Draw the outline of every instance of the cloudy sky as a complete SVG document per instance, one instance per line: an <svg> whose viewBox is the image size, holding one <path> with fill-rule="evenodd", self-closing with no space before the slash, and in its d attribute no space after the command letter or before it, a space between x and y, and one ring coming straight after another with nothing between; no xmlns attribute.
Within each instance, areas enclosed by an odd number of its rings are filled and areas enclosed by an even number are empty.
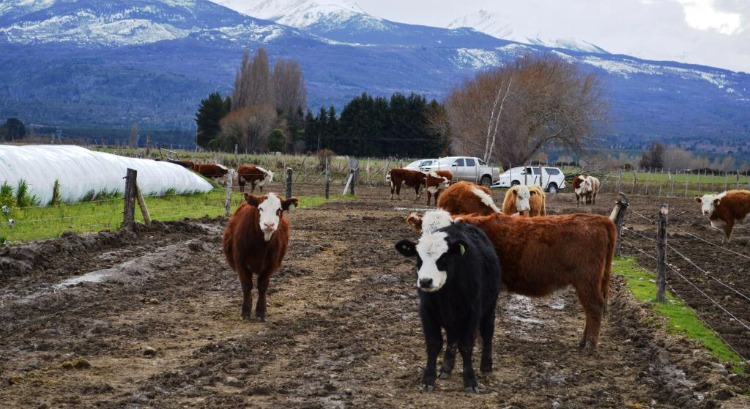
<svg viewBox="0 0 750 409"><path fill-rule="evenodd" d="M393 21L442 27L446 27L454 20L481 10L489 11L515 36L533 36L546 39L564 38L588 41L612 53L630 55L651 60L668 60L712 66L750 73L750 0L364 0L353 0L364 12Z"/></svg>

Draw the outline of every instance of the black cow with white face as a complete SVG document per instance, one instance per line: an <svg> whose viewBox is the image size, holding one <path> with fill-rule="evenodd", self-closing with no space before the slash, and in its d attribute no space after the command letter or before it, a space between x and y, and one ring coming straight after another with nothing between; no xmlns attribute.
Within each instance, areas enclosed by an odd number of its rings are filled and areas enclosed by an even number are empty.
<svg viewBox="0 0 750 409"><path fill-rule="evenodd" d="M427 352L427 362L422 379L422 390L433 391L437 372L437 357L443 346L441 328L446 329L447 345L439 376L444 378L451 374L455 361L456 348L460 352L463 362L463 375L464 389L468 392L477 392L477 383L472 364L472 355L477 331L482 339L482 349L480 371L484 374L492 372L492 340L495 322L495 309L501 286L501 269L494 247L483 231L470 224L458 223L441 228L433 232L424 232L418 243L404 240L397 242L396 249L406 257L417 257L417 285L420 301L420 314Z"/></svg>

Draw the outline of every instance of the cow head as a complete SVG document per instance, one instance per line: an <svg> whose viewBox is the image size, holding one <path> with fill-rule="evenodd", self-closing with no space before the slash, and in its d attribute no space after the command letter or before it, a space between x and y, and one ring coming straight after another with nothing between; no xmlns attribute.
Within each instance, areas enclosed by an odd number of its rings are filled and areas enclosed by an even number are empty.
<svg viewBox="0 0 750 409"><path fill-rule="evenodd" d="M415 213L411 213L406 219L406 224L418 231L422 231L426 233L431 233L443 227L450 225L453 221L450 213L442 209L437 209L426 211L423 217Z"/></svg>
<svg viewBox="0 0 750 409"><path fill-rule="evenodd" d="M697 203L701 204L701 210L702 214L710 216L714 211L719 204L724 195L722 194L707 194L700 197L695 197L694 199Z"/></svg>
<svg viewBox="0 0 750 409"><path fill-rule="evenodd" d="M274 172L268 170L261 167L257 167L257 169L265 174L265 175L262 181L261 180L261 185L265 184L266 183L271 183L273 182Z"/></svg>
<svg viewBox="0 0 750 409"><path fill-rule="evenodd" d="M436 191L440 191L446 189L450 186L450 181L447 177L441 176L437 174L434 172L430 172L429 175L432 179L433 177L432 183L438 182L435 188Z"/></svg>
<svg viewBox="0 0 750 409"><path fill-rule="evenodd" d="M263 233L265 241L269 241L278 228L283 216L283 211L289 210L298 205L298 198L283 199L279 198L275 193L269 193L263 196L256 196L246 193L244 197L247 203L257 208L259 221L259 228Z"/></svg>
<svg viewBox="0 0 750 409"><path fill-rule="evenodd" d="M441 289L447 281L449 268L456 262L456 258L463 257L468 246L465 241L450 237L446 232L439 231L432 233L423 234L417 244L407 240L402 240L396 243L396 250L406 257L417 257L417 287L423 292L435 292Z"/></svg>
<svg viewBox="0 0 750 409"><path fill-rule="evenodd" d="M530 205L530 201L531 193L527 185L519 185L511 189L517 213L519 213L528 215L528 213L531 209Z"/></svg>

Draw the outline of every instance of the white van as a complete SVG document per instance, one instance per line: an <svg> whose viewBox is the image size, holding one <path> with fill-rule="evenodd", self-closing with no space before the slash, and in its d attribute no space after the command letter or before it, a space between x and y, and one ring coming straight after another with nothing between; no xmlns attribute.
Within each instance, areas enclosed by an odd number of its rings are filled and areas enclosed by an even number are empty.
<svg viewBox="0 0 750 409"><path fill-rule="evenodd" d="M557 167L526 166L511 168L500 175L497 181L491 187L509 187L522 184L525 185L534 185L541 186L546 192L555 193L566 186L564 173Z"/></svg>

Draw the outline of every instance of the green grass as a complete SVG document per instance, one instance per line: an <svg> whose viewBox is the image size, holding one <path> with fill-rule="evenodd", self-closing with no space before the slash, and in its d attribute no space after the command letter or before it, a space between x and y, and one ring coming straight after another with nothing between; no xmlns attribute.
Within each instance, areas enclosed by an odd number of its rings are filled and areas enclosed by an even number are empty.
<svg viewBox="0 0 750 409"><path fill-rule="evenodd" d="M724 362L732 362L735 372L742 372L747 370L741 357L733 351L710 329L703 324L693 309L683 303L667 291L665 295L667 300L663 303L656 302L656 279L655 274L638 267L634 258L620 258L615 261L614 273L625 277L629 289L634 295L637 300L644 303L661 316L665 317L667 322L665 330L669 333L683 335L700 343L717 358Z"/></svg>
<svg viewBox="0 0 750 409"><path fill-rule="evenodd" d="M122 223L124 206L123 199L118 197L106 197L101 200L47 207L14 208L9 215L0 215L0 238L12 243L53 238L58 237L65 232L85 233L119 229ZM145 202L152 220L169 221L207 217L212 218L225 215L225 201L226 193L224 189L216 189L210 192L185 195L168 195L157 197L146 197ZM322 196L297 196L299 200L299 207L315 207L327 202L326 198ZM243 199L242 193L232 192L230 212L233 212ZM350 199L354 196L331 195L328 201ZM143 218L140 208L136 205L136 221L143 223ZM12 227L8 226L8 219L13 219L16 224Z"/></svg>

